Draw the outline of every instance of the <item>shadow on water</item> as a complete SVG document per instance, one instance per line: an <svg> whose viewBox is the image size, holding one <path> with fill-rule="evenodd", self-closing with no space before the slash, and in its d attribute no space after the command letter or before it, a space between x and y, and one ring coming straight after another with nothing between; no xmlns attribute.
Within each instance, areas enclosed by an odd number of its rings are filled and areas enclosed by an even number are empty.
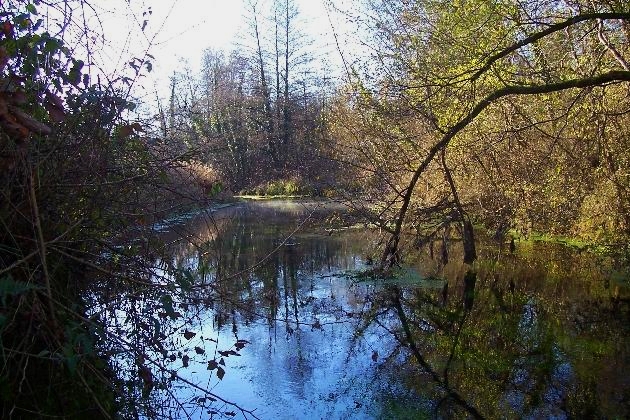
<svg viewBox="0 0 630 420"><path fill-rule="evenodd" d="M145 340L147 351L128 365L155 356L160 362L151 368L152 377L131 378L161 411L152 414L177 418L240 417L269 419L342 418L520 418L627 417L630 413L630 385L628 377L629 319L627 280L611 277L614 267L609 259L548 244L516 243L516 253L498 256L492 244L480 246L480 260L473 268L455 263L459 250L452 243L448 264L428 250L419 250L391 280L358 275L369 266L367 255L377 236L367 229L329 230L325 222L333 213L345 211L341 206L309 202L270 201L242 204L164 231L172 261L155 264L179 286L166 293L128 300L115 310L118 317L143 320L136 331L127 331L130 340Z"/></svg>

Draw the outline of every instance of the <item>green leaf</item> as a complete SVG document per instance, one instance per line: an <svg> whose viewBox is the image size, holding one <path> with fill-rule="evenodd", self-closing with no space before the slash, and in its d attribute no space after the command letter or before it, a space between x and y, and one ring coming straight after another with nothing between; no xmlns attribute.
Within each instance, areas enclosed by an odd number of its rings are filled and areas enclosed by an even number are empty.
<svg viewBox="0 0 630 420"><path fill-rule="evenodd" d="M162 295L160 298L160 303L161 303L165 313L172 319L176 319L177 317L173 305L173 300L171 296L169 295Z"/></svg>
<svg viewBox="0 0 630 420"><path fill-rule="evenodd" d="M50 36L48 33L44 33L43 35L42 33L42 39L45 39L44 52L47 53L55 53L60 49L62 45L62 41L59 40Z"/></svg>
<svg viewBox="0 0 630 420"><path fill-rule="evenodd" d="M31 283L27 283L19 281L15 281L11 276L4 276L0 281L0 299L5 306L6 304L6 299L10 296L16 296L24 293L31 290L36 290L40 289L40 288Z"/></svg>
<svg viewBox="0 0 630 420"><path fill-rule="evenodd" d="M154 326L154 332L153 339L155 340L160 336L161 330L161 325L158 319L156 318L152 318Z"/></svg>

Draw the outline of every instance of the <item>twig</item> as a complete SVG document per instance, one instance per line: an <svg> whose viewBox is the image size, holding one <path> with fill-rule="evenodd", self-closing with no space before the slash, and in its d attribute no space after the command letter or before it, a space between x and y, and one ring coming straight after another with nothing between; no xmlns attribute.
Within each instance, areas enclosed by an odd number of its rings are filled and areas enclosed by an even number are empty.
<svg viewBox="0 0 630 420"><path fill-rule="evenodd" d="M248 410L235 403L225 399L214 393L182 377L175 372L170 370L157 361L144 354L145 360L163 372L169 372L173 377L194 388L240 411L246 419L248 414L249 415L258 420L260 419L254 414L252 410ZM112 338L132 351L138 351L137 346L121 337L105 329L105 333ZM86 324L95 325L99 325L94 321L89 319L79 313L64 305L60 302L55 302L61 307Z"/></svg>
<svg viewBox="0 0 630 420"><path fill-rule="evenodd" d="M44 277L46 290L48 298L48 304L51 318L55 325L57 324L53 303L53 296L46 258L46 242L45 244L39 213L35 189L35 176L34 171L31 171L29 182L29 190L35 227L37 235L38 246Z"/></svg>
<svg viewBox="0 0 630 420"><path fill-rule="evenodd" d="M36 250L23 257L19 260L13 263L9 266L1 270L0 271L0 276L12 270L22 264L26 262L35 255L39 253L39 250ZM81 223L84 219L80 219L63 233L57 237L47 243L48 245L56 243L60 240Z"/></svg>
<svg viewBox="0 0 630 420"><path fill-rule="evenodd" d="M39 250L36 250L25 256L19 260L13 263L7 267L1 270L0 271L0 276L10 271L24 263L34 256L39 253Z"/></svg>
<svg viewBox="0 0 630 420"><path fill-rule="evenodd" d="M598 19L598 38L603 45L605 46L608 51L612 53L615 58L626 71L630 71L630 67L628 63L620 53L604 34L604 23L602 19Z"/></svg>
<svg viewBox="0 0 630 420"><path fill-rule="evenodd" d="M101 413L104 417L108 419L112 419L108 412L102 405L99 401L97 396L94 393L94 392L85 379L83 375L79 372L77 372L77 375L85 387L85 388L92 398L95 403L98 407Z"/></svg>

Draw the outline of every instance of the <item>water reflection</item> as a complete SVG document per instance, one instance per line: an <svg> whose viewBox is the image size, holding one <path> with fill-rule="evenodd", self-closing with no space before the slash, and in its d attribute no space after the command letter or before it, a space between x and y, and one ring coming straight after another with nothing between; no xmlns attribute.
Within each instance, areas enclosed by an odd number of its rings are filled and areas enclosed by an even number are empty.
<svg viewBox="0 0 630 420"><path fill-rule="evenodd" d="M213 321L204 325L204 336L215 336L219 345L239 339L248 341L240 356L225 358L227 372L223 379L213 384L213 391L244 406L256 408L256 415L262 418L333 418L350 417L371 418L375 410L373 400L387 384L373 386L381 380L374 373L372 355L380 344L366 330L361 337L355 333L362 322L361 315L370 305L368 298L374 285L355 284L343 273L363 267L361 253L370 237L369 233L354 231L331 235L322 228L322 218L341 208L332 209L294 203L285 207L285 203L270 202L262 204L249 204L236 211L229 227L206 245L210 248L219 248L222 252L205 254L200 264L218 268L211 276L217 298L212 311L205 316ZM194 379L201 380L203 360Z"/></svg>
<svg viewBox="0 0 630 420"><path fill-rule="evenodd" d="M393 280L355 274L367 267L367 255L376 237L373 231L353 229L330 231L324 221L343 207L311 202L271 202L242 204L198 218L162 233L170 245L162 265L164 274L175 279L176 288L131 302L118 316L128 316L131 310L145 315L135 340L146 340L146 359L156 354L160 367L152 366L153 375L164 374L164 391L152 386L148 395L162 408L161 415L175 418L254 417L238 407L252 410L261 419L354 418L520 418L623 417L630 414L630 385L627 377L630 321L627 286L611 279L612 261L554 245L516 243L516 252L499 256L493 244L479 244L480 261L472 268L457 263L459 252L457 241L449 241L448 262L433 251L431 244L415 253ZM146 388L148 383L136 379L136 384ZM147 366L144 353L139 366Z"/></svg>

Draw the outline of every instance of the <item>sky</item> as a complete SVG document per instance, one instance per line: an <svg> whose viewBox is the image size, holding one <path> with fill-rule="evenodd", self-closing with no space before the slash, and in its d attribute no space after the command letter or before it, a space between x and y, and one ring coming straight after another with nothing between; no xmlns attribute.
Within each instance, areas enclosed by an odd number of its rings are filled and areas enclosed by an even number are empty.
<svg viewBox="0 0 630 420"><path fill-rule="evenodd" d="M93 50L96 61L105 73L118 74L126 69L131 58L143 56L146 51L154 57L151 73L145 71L137 84L144 87L145 95L164 98L168 95L169 78L174 71L195 73L199 70L202 54L207 47L227 51L240 48L249 35L247 20L246 0L91 0L95 13L89 20L89 24L96 33L103 32L105 40ZM341 61L333 33L333 26L343 47L347 49L351 32L343 16L326 6L328 0L295 0L300 12L301 27L306 37L313 40L313 49L317 50L316 67L324 68L328 71L341 71ZM353 0L333 0L337 8L351 7ZM270 0L258 0L262 9Z"/></svg>

